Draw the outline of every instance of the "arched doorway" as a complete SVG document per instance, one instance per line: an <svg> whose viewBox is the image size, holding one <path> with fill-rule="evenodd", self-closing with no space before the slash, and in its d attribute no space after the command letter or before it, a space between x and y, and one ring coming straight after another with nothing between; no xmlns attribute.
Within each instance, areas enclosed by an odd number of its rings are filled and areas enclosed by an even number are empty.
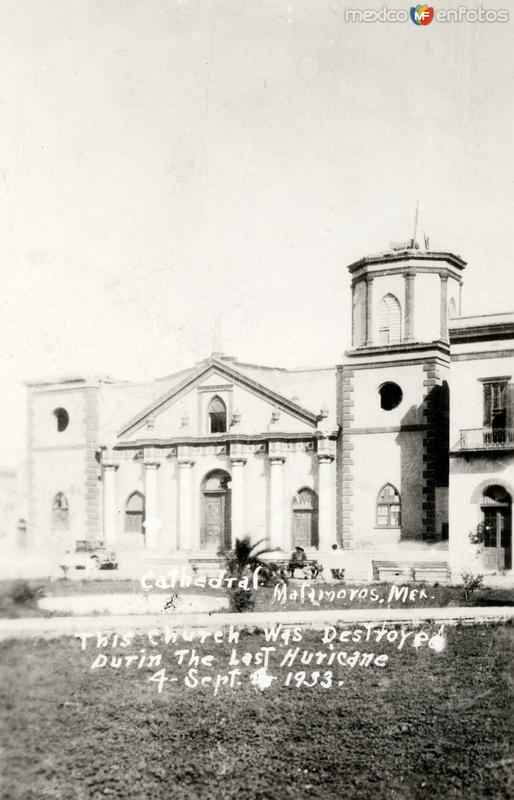
<svg viewBox="0 0 514 800"><path fill-rule="evenodd" d="M230 549L231 543L231 527L230 480L230 475L222 470L215 470L207 474L202 483L201 512L201 548L205 550L220 550Z"/></svg>
<svg viewBox="0 0 514 800"><path fill-rule="evenodd" d="M512 497L502 486L494 485L488 487L483 491L481 499L481 520L484 531L484 537L483 564L486 569L512 569Z"/></svg>
<svg viewBox="0 0 514 800"><path fill-rule="evenodd" d="M293 547L299 546L304 548L317 547L319 543L318 530L318 497L315 491L307 487L302 487L295 495L293 499L292 510L292 531Z"/></svg>

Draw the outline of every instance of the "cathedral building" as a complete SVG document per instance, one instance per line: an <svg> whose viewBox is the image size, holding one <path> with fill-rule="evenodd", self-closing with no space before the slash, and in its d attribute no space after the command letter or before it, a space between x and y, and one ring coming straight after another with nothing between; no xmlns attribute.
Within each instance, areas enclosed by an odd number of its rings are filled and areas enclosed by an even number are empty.
<svg viewBox="0 0 514 800"><path fill-rule="evenodd" d="M265 539L286 558L296 544L326 565L344 566L347 579L458 579L461 572L512 574L511 504L514 488L514 429L513 410L514 314L467 318L460 315L464 261L453 253L423 250L412 240L375 256L363 258L348 267L352 294L352 344L341 365L309 369L282 369L244 363L218 352L192 367L143 385L83 376L33 382L28 387L28 443L29 489L27 547L57 563L60 554L78 540L100 540L116 551L121 571L132 575L151 565L212 566L237 538Z"/></svg>

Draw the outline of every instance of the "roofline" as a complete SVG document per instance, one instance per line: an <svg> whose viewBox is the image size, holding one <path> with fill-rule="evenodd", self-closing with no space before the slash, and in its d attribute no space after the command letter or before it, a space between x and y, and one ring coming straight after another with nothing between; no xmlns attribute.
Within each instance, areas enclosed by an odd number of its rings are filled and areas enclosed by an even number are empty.
<svg viewBox="0 0 514 800"><path fill-rule="evenodd" d="M487 324L478 325L472 325L461 328L449 328L449 335L451 344L475 341L481 341L509 339L514 338L514 321Z"/></svg>
<svg viewBox="0 0 514 800"><path fill-rule="evenodd" d="M291 411L304 420L316 425L320 417L306 409L249 377L223 362L211 357L207 360L205 364L191 374L183 381L164 394L132 418L121 428L117 432L115 436L119 437L126 433L140 423L150 414L166 404L174 397L182 392L212 368L218 369L247 387L258 391L259 394L266 396L278 405Z"/></svg>
<svg viewBox="0 0 514 800"><path fill-rule="evenodd" d="M361 268L372 264L391 263L402 261L422 260L427 261L445 261L460 270L464 269L467 263L461 257L450 252L440 251L423 251L412 249L397 251L388 251L381 254L366 256L348 265L347 269L352 274Z"/></svg>
<svg viewBox="0 0 514 800"><path fill-rule="evenodd" d="M44 386L52 386L64 384L79 384L88 385L109 384L130 385L130 381L114 379L108 376L100 376L90 375L88 376L80 376L46 377L24 381L23 385L27 387Z"/></svg>

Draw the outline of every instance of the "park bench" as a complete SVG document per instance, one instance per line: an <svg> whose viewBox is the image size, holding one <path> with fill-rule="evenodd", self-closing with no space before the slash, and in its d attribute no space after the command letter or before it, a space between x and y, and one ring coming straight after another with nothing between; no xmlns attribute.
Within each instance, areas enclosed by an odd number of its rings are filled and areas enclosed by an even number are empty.
<svg viewBox="0 0 514 800"><path fill-rule="evenodd" d="M373 578L377 581L395 579L400 579L406 582L411 581L425 581L432 582L449 583L450 578L450 574L447 562L419 562L409 561L403 562L378 560L373 562Z"/></svg>
<svg viewBox="0 0 514 800"><path fill-rule="evenodd" d="M320 575L323 570L323 567L321 563L314 559L306 559L301 567L297 567L293 568L291 565L291 559L274 559L272 563L276 565L281 574L285 577L293 578L303 572L301 576L302 578L314 580Z"/></svg>

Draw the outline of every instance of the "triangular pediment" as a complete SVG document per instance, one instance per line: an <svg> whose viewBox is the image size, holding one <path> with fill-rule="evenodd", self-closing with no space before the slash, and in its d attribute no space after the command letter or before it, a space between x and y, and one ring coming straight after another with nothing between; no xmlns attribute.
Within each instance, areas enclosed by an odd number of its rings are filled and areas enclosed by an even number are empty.
<svg viewBox="0 0 514 800"><path fill-rule="evenodd" d="M209 403L217 396L225 406L227 411L227 433L255 435L271 431L278 433L311 432L317 427L318 416L272 389L258 382L233 366L211 358L181 382L129 420L118 432L118 439L126 442L152 439L159 441L180 438L201 437L210 434L208 419Z"/></svg>

